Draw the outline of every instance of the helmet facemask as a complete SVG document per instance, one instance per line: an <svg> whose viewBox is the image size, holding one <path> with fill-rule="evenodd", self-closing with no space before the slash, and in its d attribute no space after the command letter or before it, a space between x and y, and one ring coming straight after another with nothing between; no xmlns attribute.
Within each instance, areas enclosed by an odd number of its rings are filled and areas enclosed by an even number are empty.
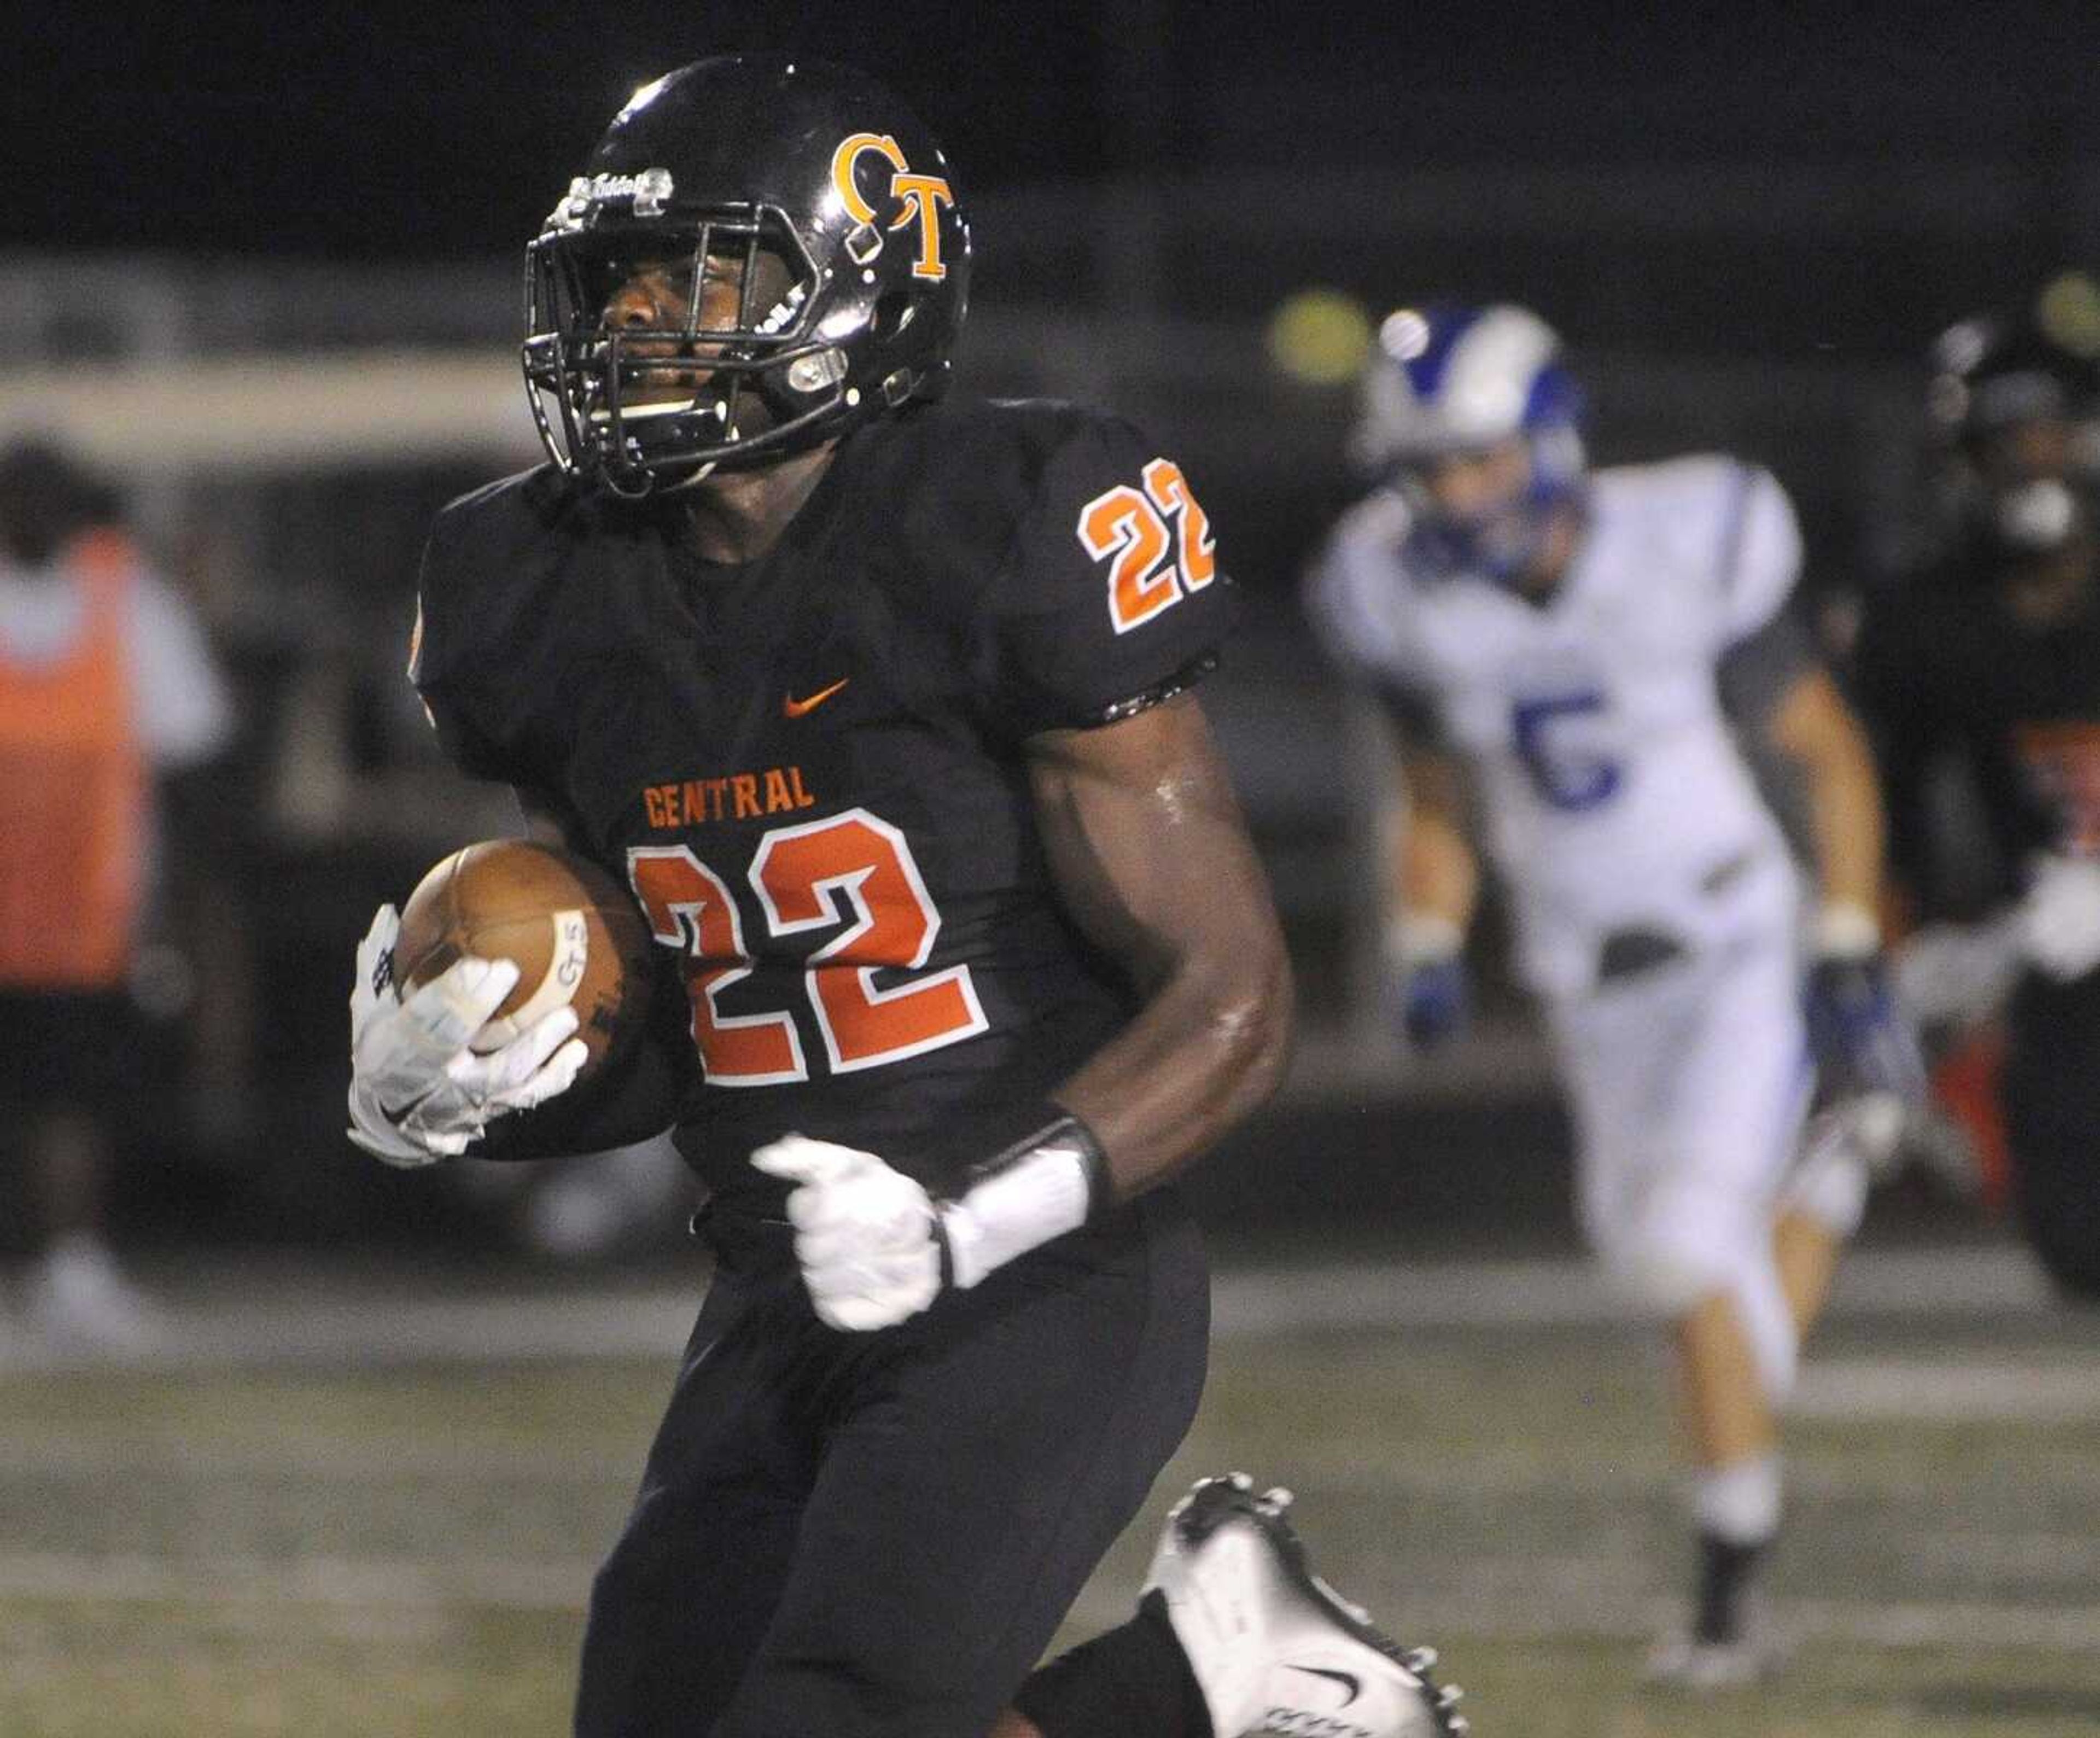
<svg viewBox="0 0 2100 1738"><path fill-rule="evenodd" d="M1466 509L1454 509L1440 496L1436 481L1440 469L1452 460L1480 458L1477 452L1445 453L1395 461L1389 483L1409 505L1411 547L1426 571L1440 574L1474 573L1508 586L1521 584L1543 557L1555 517L1580 494L1584 466L1580 438L1571 426L1561 426L1511 439L1524 452L1526 470L1522 482L1504 493Z"/></svg>
<svg viewBox="0 0 2100 1738"><path fill-rule="evenodd" d="M830 416L845 400L846 356L811 326L820 279L784 213L767 206L729 208L675 222L562 223L567 201L528 249L524 369L543 441L564 470L593 474L618 492L634 497L720 469L740 469L773 461L823 439Z"/></svg>

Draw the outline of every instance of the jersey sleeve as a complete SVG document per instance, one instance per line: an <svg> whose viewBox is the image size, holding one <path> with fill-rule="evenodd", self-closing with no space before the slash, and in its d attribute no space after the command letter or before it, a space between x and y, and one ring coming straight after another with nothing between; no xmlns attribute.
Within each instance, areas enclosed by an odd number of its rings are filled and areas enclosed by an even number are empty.
<svg viewBox="0 0 2100 1738"><path fill-rule="evenodd" d="M1802 543L1793 509L1782 487L1769 471L1752 465L1732 465L1724 482L1716 543L1720 619L1718 642L1723 649L1753 636L1781 614L1793 593L1802 569Z"/></svg>
<svg viewBox="0 0 2100 1738"><path fill-rule="evenodd" d="M1818 659L1809 631L1793 611L1783 609L1770 620L1724 648L1716 666L1717 687L1724 712L1739 728L1759 725L1770 717L1800 678L1816 666Z"/></svg>
<svg viewBox="0 0 2100 1738"><path fill-rule="evenodd" d="M1219 562L1208 518L1180 465L1124 422L1090 417L1069 432L1048 456L1017 532L1016 542L990 592L980 694L990 714L1017 734L1112 723L1191 685L1214 666L1237 611L1230 582Z"/></svg>
<svg viewBox="0 0 2100 1738"><path fill-rule="evenodd" d="M489 665L486 651L477 652L467 571L449 514L441 515L426 543L419 574L416 615L409 640L408 672L447 756L465 774L477 779L526 783L515 749L488 698L481 674Z"/></svg>

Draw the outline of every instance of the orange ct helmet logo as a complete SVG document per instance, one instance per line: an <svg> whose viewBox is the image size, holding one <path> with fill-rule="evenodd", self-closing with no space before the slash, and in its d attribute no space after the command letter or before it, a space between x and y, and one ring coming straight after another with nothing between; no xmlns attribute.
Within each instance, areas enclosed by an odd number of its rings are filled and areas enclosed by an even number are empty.
<svg viewBox="0 0 2100 1738"><path fill-rule="evenodd" d="M871 152L885 158L893 168L889 192L902 208L886 227L893 232L917 223L919 252L912 268L914 276L938 281L945 278L948 269L941 251L939 207L955 204L951 190L946 179L911 172L904 154L893 136L859 132L844 139L836 149L832 165L832 182L844 206L858 227L846 236L846 249L857 263L866 267L880 254L883 245L876 210L862 195L855 176L861 157Z"/></svg>

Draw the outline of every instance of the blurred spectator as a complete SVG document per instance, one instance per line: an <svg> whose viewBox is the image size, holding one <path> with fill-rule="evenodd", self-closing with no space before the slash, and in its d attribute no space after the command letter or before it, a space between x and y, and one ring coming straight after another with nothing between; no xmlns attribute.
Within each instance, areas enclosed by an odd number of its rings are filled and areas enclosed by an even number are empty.
<svg viewBox="0 0 2100 1738"><path fill-rule="evenodd" d="M2073 1292L2100 1297L2100 294L2081 278L2062 278L2026 308L1961 321L1934 346L1930 400L1937 472L1926 514L1935 532L1930 553L1871 599L1857 647L1859 695L1874 729L1892 819L1894 858L1924 924L1907 944L1906 978L1937 1001L1937 1023L1955 1033L1987 1030L2004 998L2004 1048L1997 1104L1971 1108L1986 1154L2001 1132L2021 1224L2053 1277Z"/></svg>
<svg viewBox="0 0 2100 1738"><path fill-rule="evenodd" d="M31 1321L53 1341L74 1348L140 1348L154 1337L151 1307L117 1267L104 1234L115 1140L111 1109L140 1069L140 1000L170 1008L187 999L182 953L143 945L154 895L205 823L195 809L198 775L232 736L230 704L199 629L182 598L146 567L123 524L116 492L53 446L24 442L0 452L0 1032L6 1034L7 1119L0 1139L16 1156L17 1207L33 1258L24 1293Z"/></svg>

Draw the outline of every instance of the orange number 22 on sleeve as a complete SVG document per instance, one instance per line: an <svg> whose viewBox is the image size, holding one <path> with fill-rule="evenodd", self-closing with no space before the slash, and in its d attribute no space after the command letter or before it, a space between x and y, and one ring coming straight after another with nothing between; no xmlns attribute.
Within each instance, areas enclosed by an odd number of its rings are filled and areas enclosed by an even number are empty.
<svg viewBox="0 0 2100 1738"><path fill-rule="evenodd" d="M1140 625L1187 595L1209 584L1215 576L1215 546L1207 520L1177 465L1161 457L1144 466L1142 490L1122 483L1095 497L1080 510L1076 529L1080 543L1095 561L1111 560L1108 580L1108 602L1112 625L1118 635Z"/></svg>

